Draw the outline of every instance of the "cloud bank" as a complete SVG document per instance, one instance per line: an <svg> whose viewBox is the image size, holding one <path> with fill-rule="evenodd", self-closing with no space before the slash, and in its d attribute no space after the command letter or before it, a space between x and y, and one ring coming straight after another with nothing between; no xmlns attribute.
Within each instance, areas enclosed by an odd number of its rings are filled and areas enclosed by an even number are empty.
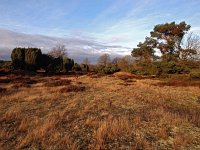
<svg viewBox="0 0 200 150"><path fill-rule="evenodd" d="M44 53L46 53L54 47L59 44L62 44L66 46L68 55L73 58L78 62L80 62L85 58L87 57L93 63L95 63L97 59L100 55L104 53L109 53L112 57L117 56L125 54L130 54L131 48L125 47L118 45L112 45L105 43L102 42L92 37L86 37L75 35L69 35L68 37L62 38L54 37L39 35L34 35L26 34L10 31L11 30L0 29L0 59L10 59L11 50L16 47L36 47L40 48L43 52Z"/></svg>

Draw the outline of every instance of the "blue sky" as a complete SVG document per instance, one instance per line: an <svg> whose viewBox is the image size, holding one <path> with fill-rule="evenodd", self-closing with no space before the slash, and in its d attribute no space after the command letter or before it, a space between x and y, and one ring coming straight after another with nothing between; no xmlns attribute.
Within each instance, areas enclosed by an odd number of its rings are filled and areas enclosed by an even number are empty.
<svg viewBox="0 0 200 150"><path fill-rule="evenodd" d="M200 0L145 0L141 1L135 0L0 0L0 28L15 31L22 33L38 35L37 34L63 38L68 37L80 37L84 39L92 39L113 45L120 45L124 47L132 48L136 46L139 41L143 41L145 37L149 35L149 32L153 29L154 25L168 22L177 21L175 22L185 21L192 26L192 31L200 35ZM130 49L129 49L123 54L130 54Z"/></svg>

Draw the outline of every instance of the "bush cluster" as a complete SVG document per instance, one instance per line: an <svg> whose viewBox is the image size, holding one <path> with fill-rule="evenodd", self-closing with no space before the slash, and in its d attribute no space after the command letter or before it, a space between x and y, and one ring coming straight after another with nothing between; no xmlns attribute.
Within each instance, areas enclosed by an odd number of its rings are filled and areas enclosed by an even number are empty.
<svg viewBox="0 0 200 150"><path fill-rule="evenodd" d="M200 71L198 70L193 70L190 74L190 78L193 79L200 79Z"/></svg>
<svg viewBox="0 0 200 150"><path fill-rule="evenodd" d="M109 65L107 66L98 66L97 72L99 73L108 74L112 74L121 70L116 66L114 65Z"/></svg>
<svg viewBox="0 0 200 150"><path fill-rule="evenodd" d="M58 57L56 58L51 56L47 54L42 54L41 50L37 48L14 48L11 55L12 63L12 67L13 65L14 69L18 69L31 71L35 71L39 69L43 69L47 72L53 72L55 73L63 71L67 72L73 69L74 66L76 70L78 65L78 64L74 65L74 60L69 58Z"/></svg>
<svg viewBox="0 0 200 150"><path fill-rule="evenodd" d="M159 76L169 74L178 74L189 73L190 71L190 70L186 65L178 63L173 61L168 62L160 61L162 62L157 62L147 63L141 62L136 66L132 68L130 68L129 72L134 74L145 75L154 75Z"/></svg>

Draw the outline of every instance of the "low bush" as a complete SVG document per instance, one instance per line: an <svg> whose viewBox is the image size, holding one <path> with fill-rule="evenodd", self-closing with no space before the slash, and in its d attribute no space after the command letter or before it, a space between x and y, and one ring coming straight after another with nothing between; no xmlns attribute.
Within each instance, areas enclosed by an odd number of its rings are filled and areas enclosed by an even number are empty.
<svg viewBox="0 0 200 150"><path fill-rule="evenodd" d="M159 72L159 73L164 74L179 74L188 73L190 72L189 68L185 65L177 63L177 62L172 61L170 62L160 62L156 64L157 68Z"/></svg>
<svg viewBox="0 0 200 150"><path fill-rule="evenodd" d="M196 70L198 71L192 71L190 74L190 78L193 79L200 79L200 70Z"/></svg>
<svg viewBox="0 0 200 150"><path fill-rule="evenodd" d="M81 66L77 63L75 63L72 69L75 71L81 71L82 70Z"/></svg>
<svg viewBox="0 0 200 150"><path fill-rule="evenodd" d="M110 65L112 66L107 66L98 70L99 73L106 74L112 74L121 70L114 65Z"/></svg>
<svg viewBox="0 0 200 150"><path fill-rule="evenodd" d="M86 71L87 73L89 70L89 65L85 64L83 64L81 65L82 71Z"/></svg>
<svg viewBox="0 0 200 150"><path fill-rule="evenodd" d="M168 62L162 61L163 62L158 62L146 63L142 62L144 63L139 63L137 67L131 70L131 73L141 75L150 75L163 76L169 74L182 74L189 73L190 71L190 70L186 65L182 64L172 61Z"/></svg>
<svg viewBox="0 0 200 150"><path fill-rule="evenodd" d="M37 81L29 78L30 77L16 77L18 76L14 77L10 76L5 79L0 79L0 83L14 83L12 84L18 83L33 84L37 83Z"/></svg>

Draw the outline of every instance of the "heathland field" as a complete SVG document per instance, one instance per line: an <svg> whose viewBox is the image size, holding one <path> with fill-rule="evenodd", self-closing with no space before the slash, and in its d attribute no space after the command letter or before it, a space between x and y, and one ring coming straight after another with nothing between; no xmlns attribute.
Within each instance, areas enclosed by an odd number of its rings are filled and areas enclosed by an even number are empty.
<svg viewBox="0 0 200 150"><path fill-rule="evenodd" d="M160 79L139 77L125 73L117 73L113 75L107 75L91 74L78 76L78 75L49 76L39 75L32 76L24 75L9 75L0 77L0 149L6 150L17 149L70 149L89 149L93 150L98 149L148 149L192 149L190 150L200 149L200 81L192 81L185 79Z"/></svg>

